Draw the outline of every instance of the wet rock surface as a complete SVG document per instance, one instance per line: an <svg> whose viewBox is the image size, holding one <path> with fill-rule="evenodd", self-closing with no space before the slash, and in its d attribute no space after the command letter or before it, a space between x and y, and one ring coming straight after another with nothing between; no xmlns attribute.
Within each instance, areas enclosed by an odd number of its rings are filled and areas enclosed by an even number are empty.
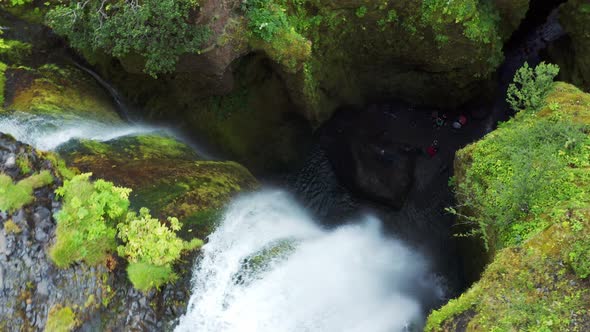
<svg viewBox="0 0 590 332"><path fill-rule="evenodd" d="M15 182L41 170L50 170L54 176L54 184L39 189L34 192L35 200L17 211L0 211L0 300L0 331L43 331L51 312L59 308L71 308L75 315L78 331L161 331L173 328L167 322L173 321L184 313L190 293L190 272L196 253L189 254L178 267L181 278L174 284L166 286L160 292L152 291L146 294L136 291L127 279L124 262L114 257L110 264L93 267L82 264L76 264L66 269L58 269L49 258L47 251L53 242L56 225L53 215L60 209L61 203L56 200L54 192L60 181L51 162L44 155L4 134L0 134L0 172L9 175ZM15 161L25 156L29 159L30 172L24 174Z"/></svg>
<svg viewBox="0 0 590 332"><path fill-rule="evenodd" d="M104 294L101 276L107 272L105 267L89 267L81 265L61 270L55 267L49 259L46 251L52 241L55 228L53 213L60 207L53 192L55 184L34 191L35 201L31 204L11 213L4 211L0 212L0 220L3 226L0 232L0 308L0 328L5 331L44 330L50 308L58 305L84 309L82 316L92 313L95 303L89 303L87 299L92 298L100 300ZM15 180L19 180L27 176L16 166L14 159L24 156L28 157L32 172L43 170L53 170L50 162L40 156L28 146L19 143L7 136L0 134L0 172L7 174ZM6 226L12 221L12 227Z"/></svg>

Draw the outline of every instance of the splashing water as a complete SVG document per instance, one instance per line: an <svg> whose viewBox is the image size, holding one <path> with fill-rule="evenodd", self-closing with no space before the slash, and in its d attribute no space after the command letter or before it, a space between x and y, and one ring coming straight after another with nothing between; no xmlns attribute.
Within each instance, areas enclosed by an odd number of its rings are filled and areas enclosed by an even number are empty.
<svg viewBox="0 0 590 332"><path fill-rule="evenodd" d="M334 230L323 230L285 193L278 191L264 191L240 198L230 205L220 226L210 237L195 268L193 292L186 315L182 317L175 331L226 332L309 332L313 331L330 332L355 331L387 332L408 330L410 326L419 327L424 317L425 306L437 301L443 296L441 289L429 274L426 260L396 240L382 236L378 220L368 217L360 223L342 226Z"/></svg>
<svg viewBox="0 0 590 332"><path fill-rule="evenodd" d="M136 134L148 133L162 130L153 127L136 125L120 124L112 124L84 119L64 119L33 115L20 112L14 112L8 116L0 118L0 132L12 135L16 139L22 142L29 144L38 149L43 150L52 150L71 139L80 138L102 141L110 140L118 137Z"/></svg>

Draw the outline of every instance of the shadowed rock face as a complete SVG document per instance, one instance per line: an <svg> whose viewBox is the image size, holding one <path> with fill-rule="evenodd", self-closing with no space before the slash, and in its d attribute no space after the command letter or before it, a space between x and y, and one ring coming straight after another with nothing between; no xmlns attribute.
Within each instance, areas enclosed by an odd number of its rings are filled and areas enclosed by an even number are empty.
<svg viewBox="0 0 590 332"><path fill-rule="evenodd" d="M415 166L416 150L408 145L392 142L385 144L377 144L370 142L357 141L352 143L352 152L354 160L355 176L354 180L359 190L377 201L381 201L397 209L401 208L414 181L414 170Z"/></svg>
<svg viewBox="0 0 590 332"><path fill-rule="evenodd" d="M559 21L565 32L567 34L551 45L548 53L551 61L557 63L560 67L560 78L582 88L586 91L590 91L590 39L587 37L590 32L590 3L583 0L570 0L560 6L558 11Z"/></svg>

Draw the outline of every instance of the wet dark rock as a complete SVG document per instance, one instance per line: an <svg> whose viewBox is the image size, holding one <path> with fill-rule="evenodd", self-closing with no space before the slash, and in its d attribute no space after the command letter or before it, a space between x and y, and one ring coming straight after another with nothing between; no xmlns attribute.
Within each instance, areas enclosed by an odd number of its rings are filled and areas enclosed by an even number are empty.
<svg viewBox="0 0 590 332"><path fill-rule="evenodd" d="M53 185L35 191L35 202L12 213L0 212L0 331L43 331L51 308L58 306L73 308L81 331L97 331L101 330L122 331L162 331L166 322L175 320L185 310L190 288L190 273L177 285L168 286L161 292L154 291L144 294L135 290L127 279L124 262L120 261L116 270L111 272L104 266L91 267L84 264L76 264L66 269L59 269L53 265L46 252L54 240L56 223L52 216L61 208L60 202L55 200L54 191L61 181L56 177ZM15 181L27 177L17 169L11 171L7 166L6 160L26 154L31 162L31 170L35 172L46 169L55 174L51 164L45 160L33 149L16 141L8 136L0 134L0 171L12 177ZM165 303L182 303L184 308L174 311L166 310ZM10 220L18 227L19 231L6 231L4 224ZM179 292L174 290L179 284L187 291ZM193 257L186 264L191 265ZM186 271L190 271L190 266L186 266Z"/></svg>

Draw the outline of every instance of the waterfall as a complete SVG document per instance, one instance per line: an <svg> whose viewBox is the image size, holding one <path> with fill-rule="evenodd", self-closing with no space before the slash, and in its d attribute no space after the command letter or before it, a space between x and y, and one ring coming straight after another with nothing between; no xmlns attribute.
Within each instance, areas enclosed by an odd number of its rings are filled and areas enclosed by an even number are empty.
<svg viewBox="0 0 590 332"><path fill-rule="evenodd" d="M66 119L56 118L19 112L13 112L6 116L0 117L0 133L10 134L18 140L41 150L52 150L71 139L81 138L102 141L110 140L118 137L136 134L148 133L158 131L162 131L163 129L143 125L113 124L78 118Z"/></svg>
<svg viewBox="0 0 590 332"><path fill-rule="evenodd" d="M441 288L429 272L427 260L396 239L389 238L382 234L379 221L371 216L331 230L323 229L285 192L268 190L240 197L228 207L218 228L209 238L194 269L192 294L186 315L181 318L175 331L224 332L234 331L247 332L320 332L364 331L379 332L404 331L421 327L427 307L440 300L443 295Z"/></svg>

